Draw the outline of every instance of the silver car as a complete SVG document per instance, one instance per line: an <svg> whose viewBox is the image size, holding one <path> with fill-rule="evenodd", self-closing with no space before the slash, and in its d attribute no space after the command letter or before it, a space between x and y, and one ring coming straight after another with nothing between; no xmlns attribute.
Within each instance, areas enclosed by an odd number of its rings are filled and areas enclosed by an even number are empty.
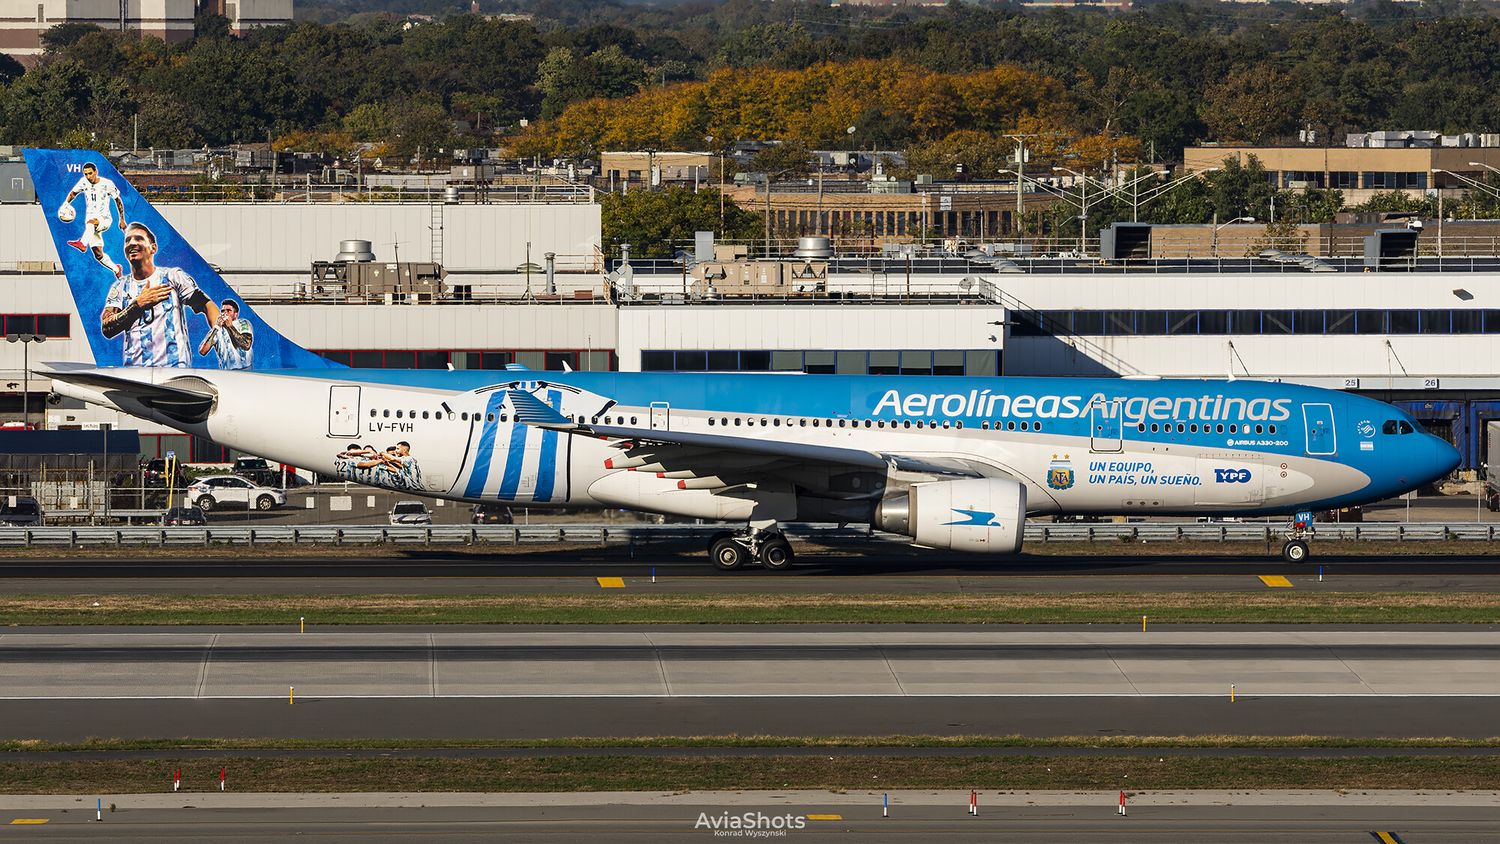
<svg viewBox="0 0 1500 844"><path fill-rule="evenodd" d="M423 502L412 500L403 500L395 503L389 514L389 525L432 525L432 515Z"/></svg>

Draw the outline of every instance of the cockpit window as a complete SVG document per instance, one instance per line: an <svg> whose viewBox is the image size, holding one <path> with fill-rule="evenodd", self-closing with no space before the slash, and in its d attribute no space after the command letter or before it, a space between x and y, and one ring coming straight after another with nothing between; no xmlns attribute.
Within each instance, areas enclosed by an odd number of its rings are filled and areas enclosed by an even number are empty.
<svg viewBox="0 0 1500 844"><path fill-rule="evenodd" d="M1403 435L1414 433L1414 428L1410 423L1403 420L1399 422L1399 433Z"/></svg>
<svg viewBox="0 0 1500 844"><path fill-rule="evenodd" d="M1398 432L1398 424L1397 420L1386 420L1382 426L1382 433L1386 435L1396 435Z"/></svg>
<svg viewBox="0 0 1500 844"><path fill-rule="evenodd" d="M1388 435L1405 435L1415 433L1415 427L1410 423L1403 420L1386 420L1382 426L1382 433Z"/></svg>

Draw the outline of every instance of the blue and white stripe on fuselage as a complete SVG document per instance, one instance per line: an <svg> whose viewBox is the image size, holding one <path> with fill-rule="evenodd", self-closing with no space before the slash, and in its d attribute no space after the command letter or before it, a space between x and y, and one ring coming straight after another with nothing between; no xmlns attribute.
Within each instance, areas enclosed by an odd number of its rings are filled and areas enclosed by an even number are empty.
<svg viewBox="0 0 1500 844"><path fill-rule="evenodd" d="M569 473L571 437L515 422L506 406L504 390L494 390L487 395L484 409L470 428L469 457L464 461L453 492L468 500L510 503L523 502L560 505L568 502L570 495ZM549 388L538 397L554 408L562 407L562 391Z"/></svg>

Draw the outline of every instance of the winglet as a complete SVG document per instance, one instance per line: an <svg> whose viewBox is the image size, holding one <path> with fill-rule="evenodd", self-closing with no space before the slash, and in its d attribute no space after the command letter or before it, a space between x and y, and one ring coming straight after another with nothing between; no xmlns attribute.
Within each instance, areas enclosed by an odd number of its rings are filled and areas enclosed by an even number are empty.
<svg viewBox="0 0 1500 844"><path fill-rule="evenodd" d="M530 393L519 390L508 390L507 394L514 409L515 420L520 423L537 427L561 430L575 430L582 427Z"/></svg>

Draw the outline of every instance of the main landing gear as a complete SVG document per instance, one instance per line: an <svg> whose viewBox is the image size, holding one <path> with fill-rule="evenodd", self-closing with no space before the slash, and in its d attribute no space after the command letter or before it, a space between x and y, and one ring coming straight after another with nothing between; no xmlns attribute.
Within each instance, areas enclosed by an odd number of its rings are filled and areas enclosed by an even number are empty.
<svg viewBox="0 0 1500 844"><path fill-rule="evenodd" d="M789 543L781 533L763 530L757 531L753 530L740 533L723 533L715 536L709 545L709 556L716 567L722 571L734 571L753 560L769 571L782 572L790 569L794 562L794 554Z"/></svg>

